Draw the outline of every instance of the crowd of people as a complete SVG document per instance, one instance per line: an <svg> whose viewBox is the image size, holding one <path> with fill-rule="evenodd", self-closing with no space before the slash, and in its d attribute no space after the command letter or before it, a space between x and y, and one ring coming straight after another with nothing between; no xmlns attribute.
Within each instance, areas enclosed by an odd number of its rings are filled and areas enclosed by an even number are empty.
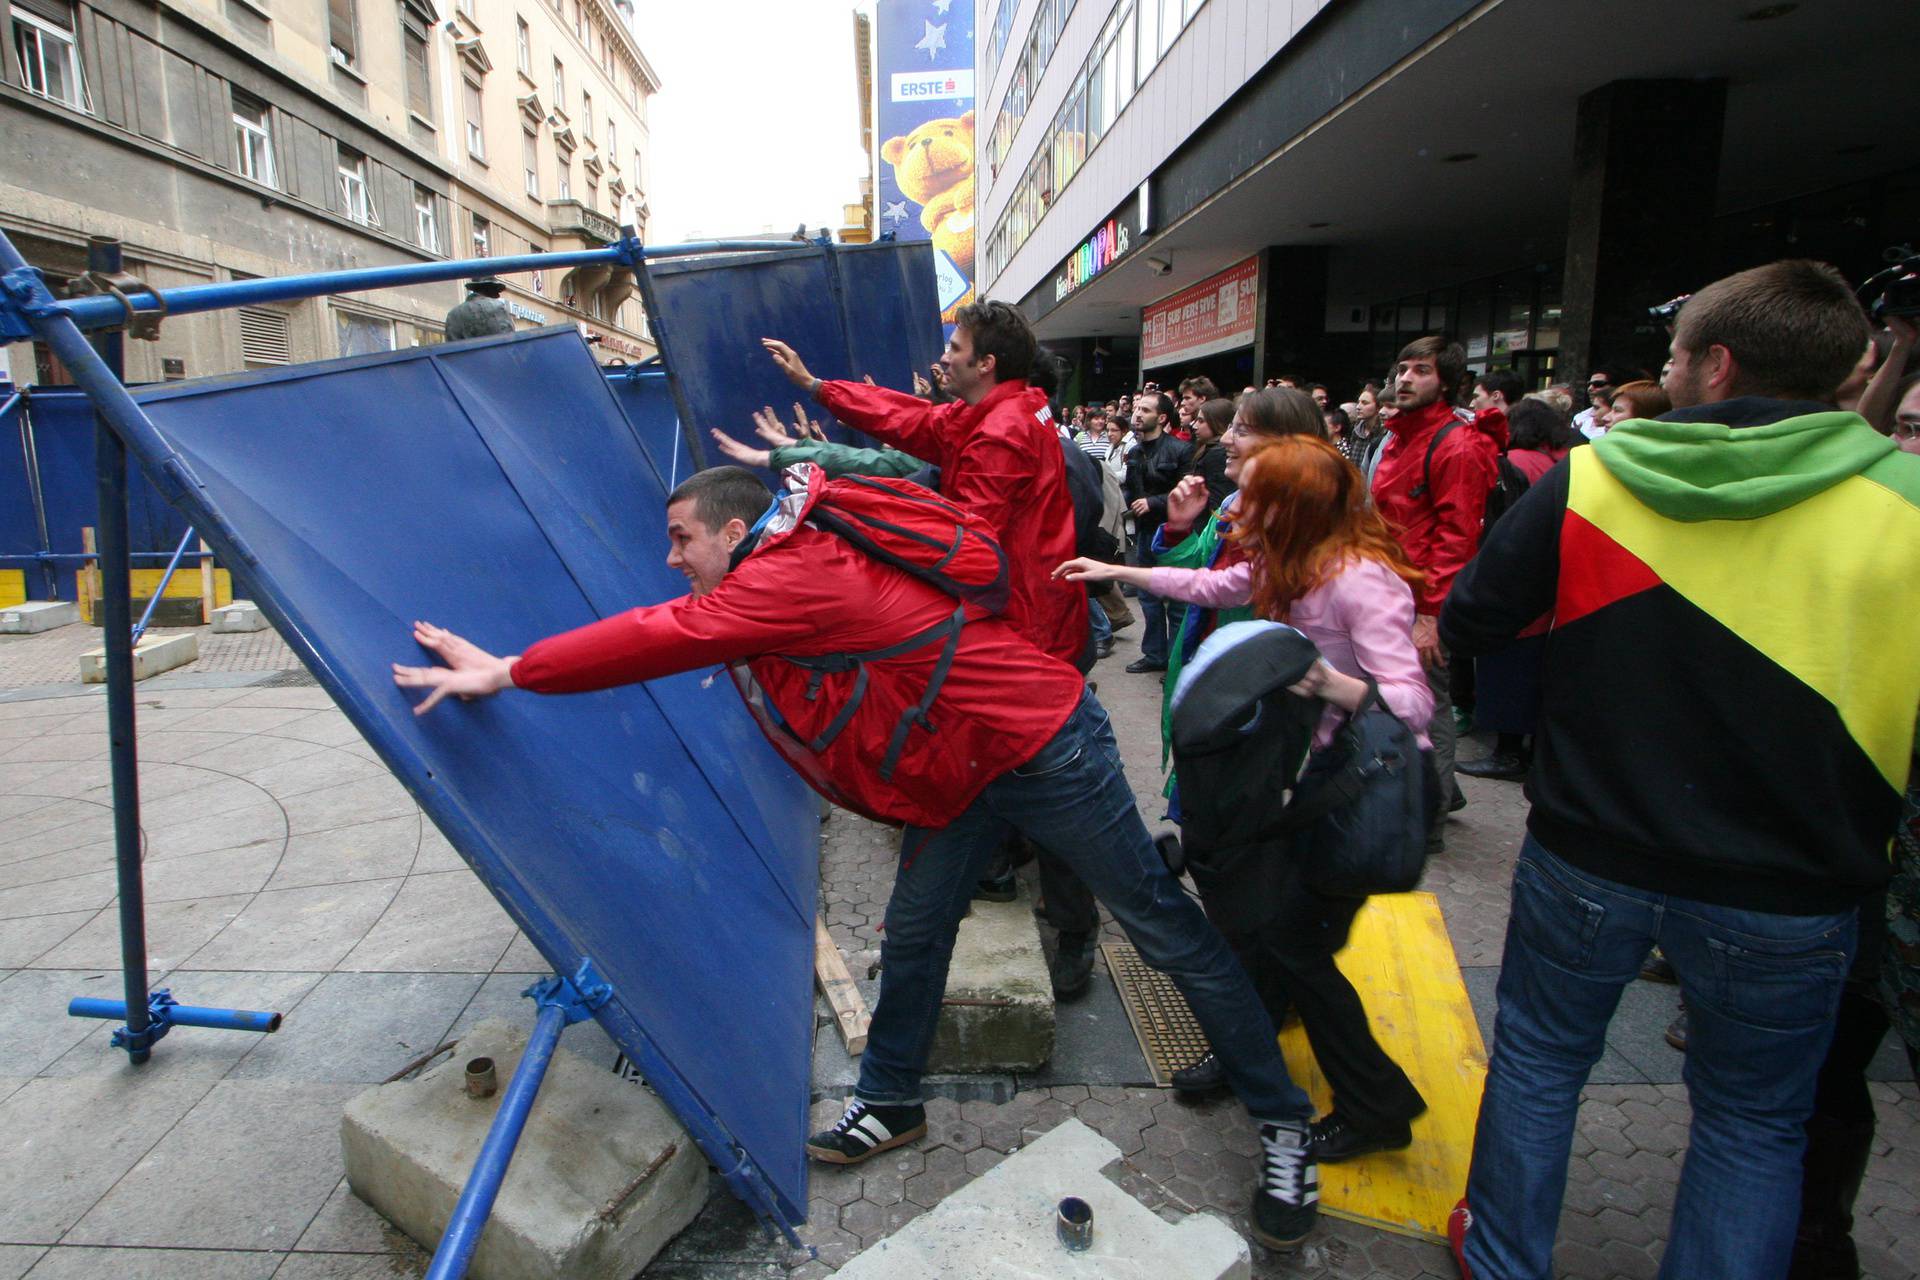
<svg viewBox="0 0 1920 1280"><path fill-rule="evenodd" d="M667 498L670 557L691 591L497 657L425 622L413 634L439 665L395 665L395 680L428 698L594 689L725 663L785 757L835 803L903 828L900 864L886 916L880 993L855 1093L839 1122L807 1143L813 1159L853 1164L925 1133L922 1087L956 929L971 897L999 893L1024 852L1036 852L1062 1000L1085 990L1099 903L1187 997L1214 1051L1174 1080L1185 1094L1232 1089L1258 1129L1263 1156L1249 1218L1257 1241L1288 1249L1315 1225L1319 1164L1407 1147L1425 1100L1375 1038L1361 999L1332 962L1366 894L1319 877L1329 840L1361 840L1354 825L1286 821L1315 778L1376 785L1343 756L1362 715L1386 715L1405 736L1425 810L1403 838L1418 858L1444 855L1446 816L1467 802L1453 774L1526 779L1532 808L1515 875L1492 1055L1466 1193L1451 1226L1463 1275L1548 1276L1580 1092L1621 992L1657 948L1687 1001L1693 1125L1663 1275L1851 1276L1850 1214L1873 1134L1863 1070L1890 1025L1920 1045L1920 809L1911 780L1920 676L1903 643L1920 597L1920 393L1905 372L1915 330L1899 316L1876 328L1831 267L1782 261L1708 284L1678 308L1663 374L1602 365L1584 385L1533 389L1504 368L1470 372L1462 347L1436 334L1407 344L1385 376L1337 404L1325 386L1286 377L1227 396L1202 375L1062 409L1059 373L1015 308L993 301L963 307L945 356L911 392L814 377L800 353L769 338L766 353L820 411L883 447L831 442L801 405L791 427L761 414L762 449L716 431L729 465L698 473ZM1303 767L1245 792L1253 833L1232 858L1194 848L1197 907L1126 786L1117 743L1087 675L1137 626L1131 675L1163 678L1167 820L1183 825L1178 699L1245 628L1282 624L1311 647L1271 679L1301 711ZM1318 1118L1277 1052L1275 1027L1297 1012L1335 1102ZM1455 764L1456 739L1473 727L1496 735L1488 760ZM777 494L751 467L784 473Z"/></svg>

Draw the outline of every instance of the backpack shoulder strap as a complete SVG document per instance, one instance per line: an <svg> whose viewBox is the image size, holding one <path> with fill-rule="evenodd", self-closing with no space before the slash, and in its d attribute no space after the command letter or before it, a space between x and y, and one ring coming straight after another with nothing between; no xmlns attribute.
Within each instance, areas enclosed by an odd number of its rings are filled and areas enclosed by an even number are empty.
<svg viewBox="0 0 1920 1280"><path fill-rule="evenodd" d="M1424 497L1431 490L1431 467L1435 453L1440 444L1458 427L1462 425L1457 418L1438 430L1430 442L1425 452L1423 466L1423 479L1421 484L1411 491L1410 497Z"/></svg>

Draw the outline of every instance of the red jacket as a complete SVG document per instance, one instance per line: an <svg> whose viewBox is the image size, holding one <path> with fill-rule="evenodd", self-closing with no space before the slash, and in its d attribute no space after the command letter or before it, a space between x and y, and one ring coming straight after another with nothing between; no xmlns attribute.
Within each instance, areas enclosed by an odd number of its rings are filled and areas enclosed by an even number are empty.
<svg viewBox="0 0 1920 1280"><path fill-rule="evenodd" d="M1088 608L1084 586L1050 578L1053 569L1076 554L1074 516L1061 451L1051 418L1040 418L1047 406L1045 394L1018 380L1000 383L976 406L958 402L934 406L919 398L861 382L823 381L816 398L837 419L940 468L940 493L987 521L1009 559L1011 598L1003 616L1045 652L1072 665L1081 661L1087 642Z"/></svg>
<svg viewBox="0 0 1920 1280"><path fill-rule="evenodd" d="M1497 445L1487 431L1459 421L1450 405L1440 400L1424 408L1396 414L1388 424L1391 435L1382 452L1372 485L1375 505L1392 530L1405 554L1427 577L1415 590L1417 614L1437 616L1455 577L1477 551L1488 493L1497 477ZM1434 452L1431 467L1431 491L1419 492L1427 482L1426 453L1435 435L1449 423L1458 424Z"/></svg>
<svg viewBox="0 0 1920 1280"><path fill-rule="evenodd" d="M954 614L956 599L828 533L800 523L824 484L824 473L808 466L810 486L762 532L758 546L711 592L632 610L533 644L511 670L516 686L544 693L582 692L651 679L725 662L770 740L811 785L837 804L882 821L938 828L959 815L995 777L1029 760L1062 726L1082 696L1082 680L1072 668L1038 651L1000 617L969 620L925 727L911 729L890 781L878 774L903 713L922 698L943 646L936 643L866 664L866 691L847 726L818 754L807 748L836 718L860 676L854 671L825 675L814 697L807 692L814 674L775 655L803 657L881 649L935 627Z"/></svg>

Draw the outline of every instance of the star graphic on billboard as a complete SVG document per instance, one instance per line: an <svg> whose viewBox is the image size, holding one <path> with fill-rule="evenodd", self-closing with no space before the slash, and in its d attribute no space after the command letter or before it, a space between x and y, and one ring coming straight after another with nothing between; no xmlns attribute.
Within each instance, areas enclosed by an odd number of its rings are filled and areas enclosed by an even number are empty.
<svg viewBox="0 0 1920 1280"><path fill-rule="evenodd" d="M942 16L947 16L952 0L930 0L937 13Z"/></svg>
<svg viewBox="0 0 1920 1280"><path fill-rule="evenodd" d="M885 204L882 214L882 219L892 221L896 226L908 219L909 215L906 208L906 202L902 200L889 202Z"/></svg>
<svg viewBox="0 0 1920 1280"><path fill-rule="evenodd" d="M928 52L930 63L934 61L939 53L945 50L947 24L936 25L929 22L924 22L924 35L914 48Z"/></svg>

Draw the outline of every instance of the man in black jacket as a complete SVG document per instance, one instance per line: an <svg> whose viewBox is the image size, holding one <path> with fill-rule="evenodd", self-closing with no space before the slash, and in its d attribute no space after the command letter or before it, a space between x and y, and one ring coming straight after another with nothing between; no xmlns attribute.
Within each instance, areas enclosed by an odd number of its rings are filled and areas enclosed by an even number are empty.
<svg viewBox="0 0 1920 1280"><path fill-rule="evenodd" d="M1166 518L1167 496L1188 470L1190 447L1166 432L1175 411L1172 397L1163 392L1144 393L1135 399L1132 425L1138 444L1128 461L1124 491L1135 521L1133 564L1150 566L1153 562L1150 547L1154 534ZM1141 643L1141 657L1126 668L1131 673L1166 671L1171 638L1168 613L1163 601L1142 589L1137 593L1145 623Z"/></svg>

